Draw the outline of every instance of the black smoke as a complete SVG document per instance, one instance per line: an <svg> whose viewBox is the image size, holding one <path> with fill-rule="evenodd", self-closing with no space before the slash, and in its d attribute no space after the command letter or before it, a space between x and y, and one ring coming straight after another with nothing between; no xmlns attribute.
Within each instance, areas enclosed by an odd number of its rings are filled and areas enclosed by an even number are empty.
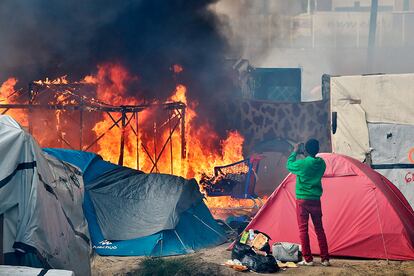
<svg viewBox="0 0 414 276"><path fill-rule="evenodd" d="M232 86L229 80L225 62L229 46L221 31L224 23L208 8L215 0L142 0L86 0L82 1L54 0L1 0L0 5L0 82L11 76L17 77L21 86L33 80L56 77L67 74L72 81L95 72L98 64L109 62L122 64L134 75L140 77L130 85L129 94L149 100L167 98L177 82L187 85L189 98L200 103L199 110L201 118L211 120L218 130L224 130L219 122L223 119L217 107L232 91ZM181 64L185 70L175 77L170 68L173 64Z"/></svg>

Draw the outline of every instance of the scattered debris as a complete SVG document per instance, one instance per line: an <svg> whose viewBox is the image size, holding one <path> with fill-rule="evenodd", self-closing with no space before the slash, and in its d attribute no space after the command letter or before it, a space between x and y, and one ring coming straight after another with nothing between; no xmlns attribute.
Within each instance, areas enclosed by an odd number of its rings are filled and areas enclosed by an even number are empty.
<svg viewBox="0 0 414 276"><path fill-rule="evenodd" d="M224 265L233 269L237 271L247 271L248 269L248 267L242 264L239 260L235 259L233 260L229 260L224 263Z"/></svg>

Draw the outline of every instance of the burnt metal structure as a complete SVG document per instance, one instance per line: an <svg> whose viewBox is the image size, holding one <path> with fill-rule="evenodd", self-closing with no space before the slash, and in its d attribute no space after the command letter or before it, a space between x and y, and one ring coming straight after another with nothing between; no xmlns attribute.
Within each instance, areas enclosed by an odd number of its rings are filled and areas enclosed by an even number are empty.
<svg viewBox="0 0 414 276"><path fill-rule="evenodd" d="M28 130L33 135L33 128L32 115L35 110L79 111L79 144L75 146L67 140L59 133L57 134L59 139L70 148L86 151L90 149L110 131L115 127L121 129L121 137L119 137L120 145L120 149L118 161L118 165L123 165L124 161L126 128L130 127L136 138L136 167L139 171L139 147L141 146L152 164L151 172L159 172L158 163L168 145L170 150L171 168L169 173L173 174L173 134L180 129L181 155L181 159L186 159L186 153L185 120L186 106L183 102L149 103L137 105L127 105L115 106L84 96L77 94L75 91L93 85L82 83L45 83L33 82L29 84L28 94L25 94L20 90L14 101L22 101L27 103L9 104L0 104L0 109L4 109L1 114L6 114L9 110L18 109L26 110L28 115ZM167 111L168 118L165 122L159 125L155 123L153 129L155 142L162 129L168 128L168 136L166 140L162 142L161 150L157 151L157 143L154 143L153 156L146 145L140 141L139 132L139 113L149 108L155 108L153 107L161 108ZM107 129L89 144L85 144L84 137L84 115L85 111L106 113L113 122ZM57 99L58 96L63 96L63 101L68 101L69 103L60 104L51 103L50 98ZM40 103L39 99L48 91L53 92L46 95L48 104Z"/></svg>

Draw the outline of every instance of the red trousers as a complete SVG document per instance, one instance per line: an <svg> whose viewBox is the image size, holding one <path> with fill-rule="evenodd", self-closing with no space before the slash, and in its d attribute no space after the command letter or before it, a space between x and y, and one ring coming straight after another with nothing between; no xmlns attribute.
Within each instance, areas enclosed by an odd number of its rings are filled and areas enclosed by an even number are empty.
<svg viewBox="0 0 414 276"><path fill-rule="evenodd" d="M321 204L320 200L308 200L296 199L296 208L297 218L299 229L300 238L302 247L302 254L305 260L305 261L309 262L313 260L312 253L311 253L309 236L308 232L308 228L309 214L311 217L313 222L319 245L320 251L321 261L329 260L328 246L325 234L322 223L322 215Z"/></svg>

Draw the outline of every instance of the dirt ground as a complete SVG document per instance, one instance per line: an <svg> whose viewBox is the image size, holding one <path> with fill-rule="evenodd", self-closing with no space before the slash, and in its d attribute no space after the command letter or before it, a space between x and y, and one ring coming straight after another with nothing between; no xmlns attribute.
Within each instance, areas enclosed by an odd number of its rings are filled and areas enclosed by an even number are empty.
<svg viewBox="0 0 414 276"><path fill-rule="evenodd" d="M307 267L289 268L281 271L277 274L290 275L296 274L301 275L414 275L414 261L399 261L373 260L365 260L343 259L333 258L331 261L332 267L324 267L319 264L319 259L315 257L316 265L312 267ZM224 244L210 249L206 249L196 253L187 255L193 259L197 260L192 275L264 275L270 275L251 272L237 272L221 264L230 259L231 252L226 250L229 244ZM127 275L145 275L140 272L140 263L146 258L142 257L107 257L95 256L92 263L92 276ZM182 256L170 257L164 259L178 258L187 258ZM170 275L168 272L163 275Z"/></svg>

